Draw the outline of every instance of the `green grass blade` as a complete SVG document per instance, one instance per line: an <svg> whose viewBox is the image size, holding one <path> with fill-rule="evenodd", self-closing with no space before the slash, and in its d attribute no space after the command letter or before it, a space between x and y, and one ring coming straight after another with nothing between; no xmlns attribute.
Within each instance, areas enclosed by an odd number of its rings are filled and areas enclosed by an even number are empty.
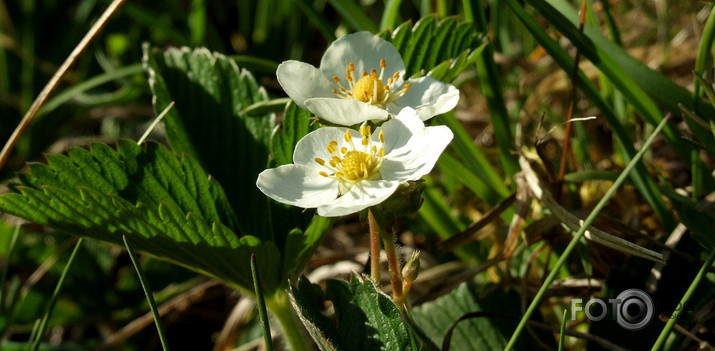
<svg viewBox="0 0 715 351"><path fill-rule="evenodd" d="M257 117L265 115L269 113L281 111L285 108L288 103L292 101L290 98L278 98L272 100L256 102L256 103L250 105L241 111L241 113L251 116Z"/></svg>
<svg viewBox="0 0 715 351"><path fill-rule="evenodd" d="M459 157L464 163L467 168L477 175L487 184L503 198L510 196L510 191L504 184L504 180L499 175L485 156L474 143L472 138L455 117L453 113L450 112L437 117L437 120L450 128L453 132L455 136L451 144ZM491 203L492 206L497 203Z"/></svg>
<svg viewBox="0 0 715 351"><path fill-rule="evenodd" d="M559 344L558 351L563 351L564 349L565 333L567 317L566 319L567 311L565 308L562 315L562 320L559 337Z"/></svg>
<svg viewBox="0 0 715 351"><path fill-rule="evenodd" d="M613 10L611 7L610 2L599 2L603 8L602 12L604 16L604 20L609 31L611 36L612 41L617 45L620 46L622 45L622 40L620 34L613 16Z"/></svg>
<svg viewBox="0 0 715 351"><path fill-rule="evenodd" d="M38 115L44 115L51 112L61 105L71 100L75 97L103 84L136 74L144 72L141 63L131 65L93 77L71 87L55 96L51 99L43 106Z"/></svg>
<svg viewBox="0 0 715 351"><path fill-rule="evenodd" d="M252 34L252 39L258 43L263 43L268 38L271 22L270 24L271 17L276 8L275 0L263 0L255 3L256 5L254 20L254 26Z"/></svg>
<svg viewBox="0 0 715 351"><path fill-rule="evenodd" d="M440 170L446 174L450 174L456 178L476 195L483 199L492 206L503 200L503 196L495 191L492 186L486 183L474 173L466 167L455 158L448 153L443 153L439 160ZM508 209L502 215L502 217L509 221L513 215L513 209Z"/></svg>
<svg viewBox="0 0 715 351"><path fill-rule="evenodd" d="M257 268L256 258L254 254L251 255L250 263L256 299L259 315L262 330L264 335L265 347L267 351L273 351L273 347L270 327L268 319L266 306L260 279Z"/></svg>
<svg viewBox="0 0 715 351"><path fill-rule="evenodd" d="M687 91L673 82L651 70L646 66L629 55L622 49L604 37L594 27L588 27L584 30L585 35L577 30L575 26L575 11L566 1L560 0L529 0L530 4L536 8L543 16L583 52L584 56L590 60L620 91L629 101L643 119L652 125L658 124L661 117L657 103L674 113L680 113L680 103L702 115L711 115L715 112L703 105L696 109L693 105L693 99ZM694 159L690 157L690 146L681 137L676 127L668 125L664 131L664 137L681 159L689 165L693 162L703 162L698 158ZM706 129L691 121L686 119L690 128L698 137L701 141L711 147L715 147L715 142ZM714 187L713 181L707 178L703 178L708 180L708 188ZM655 86L656 81L664 86ZM695 167L698 171L702 167Z"/></svg>
<svg viewBox="0 0 715 351"><path fill-rule="evenodd" d="M126 235L122 235L122 239L137 273L141 285L145 294L155 322L163 350L168 351L168 342L165 334L160 315L157 308L153 295L145 276L142 268L135 254L131 248L127 240Z"/></svg>
<svg viewBox="0 0 715 351"><path fill-rule="evenodd" d="M593 42L594 46L598 49L601 56L607 57L621 67L622 73L634 80L636 84L660 105L675 113L679 111L678 104L681 103L693 111L692 96L688 90L672 81L663 75L651 69L604 36L600 34L599 29L588 25L584 27L584 35ZM577 12L569 2L564 0L548 0L549 4L555 8L566 20L572 22L572 27L577 25L578 17ZM711 115L715 112L713 107L701 106L695 111L702 115ZM549 19L552 25L558 25ZM556 27L561 31L561 26ZM598 60L593 64L599 64ZM530 0L529 3L534 3Z"/></svg>
<svg viewBox="0 0 715 351"><path fill-rule="evenodd" d="M705 277L709 270L715 260L715 250L713 250L708 257L686 292L681 299L679 304L681 312L694 293L698 286ZM662 350L665 342L667 338L678 319L679 315L675 312L668 321L666 325L661 332L651 350L653 351Z"/></svg>
<svg viewBox="0 0 715 351"><path fill-rule="evenodd" d="M510 177L519 171L518 162L515 153L507 108L503 97L502 86L498 69L494 61L494 46L489 42L477 59L477 67L479 74L480 85L487 101L489 108L489 112L500 152L500 160L506 174ZM477 3L476 12L467 14L465 6L465 14L470 21L477 20L475 23L477 30L484 33L488 32L488 28L484 11L484 7Z"/></svg>
<svg viewBox="0 0 715 351"><path fill-rule="evenodd" d="M526 311L505 349L510 351L514 346L516 341L526 325L529 319L540 303L546 292L555 279L562 266L566 263L571 253L578 244L579 241L586 231L606 205L608 201L612 198L616 191L624 182L643 156L667 122L669 118L664 118L647 140L643 146L625 168L618 178L595 207L583 223L581 227L570 242L555 265L552 269Z"/></svg>
<svg viewBox="0 0 715 351"><path fill-rule="evenodd" d="M710 83L700 75L696 73L695 72L695 77L696 81L701 87L706 94L710 103L714 106L715 106L715 91ZM715 117L713 117L712 120L715 120Z"/></svg>
<svg viewBox="0 0 715 351"><path fill-rule="evenodd" d="M529 3L557 29L567 37L572 42L574 46L578 47L584 58L589 59L623 94L645 120L652 125L657 125L662 120L662 116L655 102L635 81L640 76L632 77L611 56L611 51L601 47L601 43L594 40L578 30L578 26L574 23L579 17L568 18L544 0L528 0ZM679 133L674 125L667 125L664 131L664 136L674 150L684 161L690 159L689 149L683 142ZM601 36L603 40L615 50L624 51L609 40ZM675 112L679 111L679 107L668 104L672 107L671 111ZM690 96L687 101L690 102Z"/></svg>
<svg viewBox="0 0 715 351"><path fill-rule="evenodd" d="M380 26L380 31L383 31L394 28L396 23L398 23L399 19L399 8L402 0L388 0L385 5L385 8L381 19Z"/></svg>
<svg viewBox="0 0 715 351"><path fill-rule="evenodd" d="M6 257L4 259L4 265L0 279L0 315L5 316L7 311L6 308L6 304L5 285L9 269L10 263L11 258L19 235L20 229L20 225L17 225L12 235L8 249Z"/></svg>
<svg viewBox="0 0 715 351"><path fill-rule="evenodd" d="M64 283L66 276L83 241L83 238L79 238L71 254L67 263L64 268L57 284L49 301L44 314L41 320L31 347L31 351L36 351L38 350L43 335L46 330L48 323Z"/></svg>
<svg viewBox="0 0 715 351"><path fill-rule="evenodd" d="M20 3L22 10L22 15L20 37L20 41L24 55L27 59L21 60L20 74L20 110L27 111L31 105L35 94L34 87L34 63L32 58L35 57L35 28L38 28L38 23L35 22L35 1L23 1Z"/></svg>
<svg viewBox="0 0 715 351"><path fill-rule="evenodd" d="M513 142L512 133L510 127L509 116L503 96L502 86L496 64L493 59L494 53L492 45L487 45L477 60L477 68L480 73L479 78L481 85L481 90L487 101L490 117L495 134L497 144L500 151L500 160L506 174L510 177L519 171L518 163Z"/></svg>
<svg viewBox="0 0 715 351"><path fill-rule="evenodd" d="M325 16L324 16L313 7L313 1L307 0L298 0L294 2L298 7L308 19L320 32L324 38L327 42L331 42L335 40L335 26L327 20Z"/></svg>
<svg viewBox="0 0 715 351"><path fill-rule="evenodd" d="M372 21L363 11L363 9L353 0L326 0L341 16L349 27L357 31L369 31L373 33L377 32L379 28Z"/></svg>
<svg viewBox="0 0 715 351"><path fill-rule="evenodd" d="M191 6L191 10L189 13L188 23L190 31L190 41L193 46L199 46L205 43L207 14L205 0L193 0Z"/></svg>
<svg viewBox="0 0 715 351"><path fill-rule="evenodd" d="M694 70L697 75L705 75L709 52L713 45L715 38L715 5L711 4L710 7L710 14L703 30L697 55ZM696 110L701 100L701 96L702 90L699 84L694 84L693 103Z"/></svg>
<svg viewBox="0 0 715 351"><path fill-rule="evenodd" d="M583 72L579 70L579 76L576 82L579 88L602 113L613 133L619 147L626 162L630 162L636 152L629 134L612 109L601 96L596 88ZM567 52L543 30L532 16L528 14L516 0L505 0L501 3L506 4L554 60L564 71L569 72L573 69L574 62ZM652 180L644 166L640 163L632 174L633 182L661 220L666 230L672 230L675 226L675 221L669 209L663 200L662 195L656 183Z"/></svg>
<svg viewBox="0 0 715 351"><path fill-rule="evenodd" d="M235 62L240 66L254 73L271 74L275 74L279 63L267 59L250 56L242 55L233 55L228 57Z"/></svg>

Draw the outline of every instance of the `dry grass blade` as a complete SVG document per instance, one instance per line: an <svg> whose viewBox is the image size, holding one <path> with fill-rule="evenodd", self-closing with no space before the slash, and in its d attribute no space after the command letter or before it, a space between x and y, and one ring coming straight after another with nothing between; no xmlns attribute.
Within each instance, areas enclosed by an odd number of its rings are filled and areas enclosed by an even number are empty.
<svg viewBox="0 0 715 351"><path fill-rule="evenodd" d="M453 236L441 243L439 251L443 253L452 251L457 247L471 242L480 240L482 236L476 234L489 223L496 218L505 210L510 207L518 195L513 194L503 200L484 214L479 220L475 222L459 234Z"/></svg>
<svg viewBox="0 0 715 351"><path fill-rule="evenodd" d="M550 193L541 184L528 159L522 155L519 159L520 164L529 189L536 199L540 201L542 205L550 209L553 214L567 227L573 232L577 232L584 222L556 202ZM657 262L663 262L663 255L598 229L590 225L584 236L589 240L619 251L636 256Z"/></svg>
<svg viewBox="0 0 715 351"><path fill-rule="evenodd" d="M110 17L115 13L125 0L114 0L66 59L39 94L21 121L0 152L0 170L3 167L11 151L21 135L27 128L40 110L41 107L62 78L67 72L69 68L86 48L88 45L96 36L107 22Z"/></svg>

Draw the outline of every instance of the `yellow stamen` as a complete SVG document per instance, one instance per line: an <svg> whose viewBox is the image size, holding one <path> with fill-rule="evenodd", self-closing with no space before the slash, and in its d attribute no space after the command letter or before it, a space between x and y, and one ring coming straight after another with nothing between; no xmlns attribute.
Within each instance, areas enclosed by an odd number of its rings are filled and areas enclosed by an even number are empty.
<svg viewBox="0 0 715 351"><path fill-rule="evenodd" d="M388 103L393 101L405 94L410 84L405 85L399 92L393 92L394 84L400 76L400 72L396 72L391 76L384 80L385 75L386 59L380 59L379 64L380 67L379 76L376 68L371 68L370 71L363 71L359 79L356 79L354 74L355 70L354 63L350 62L346 70L346 79L348 83L347 89L342 86L340 80L337 76L331 77L340 90L333 90L333 93L340 92L335 95L343 99L352 99L385 108Z"/></svg>
<svg viewBox="0 0 715 351"><path fill-rule="evenodd" d="M380 174L379 171L383 161L385 153L384 148L379 148L371 138L372 132L372 127L368 124L363 124L359 129L361 136L361 143L362 147L357 148L353 141L351 130L347 129L343 136L345 144L341 146L334 140L328 143L327 148L330 153L330 159L317 158L313 159L320 165L327 168L327 172L323 171L319 172L320 175L326 177L334 179L340 182L341 186L340 190L342 193L354 185L364 180L375 179L379 179ZM381 130L379 135L382 143L384 143L384 132ZM337 154L338 147L340 151Z"/></svg>

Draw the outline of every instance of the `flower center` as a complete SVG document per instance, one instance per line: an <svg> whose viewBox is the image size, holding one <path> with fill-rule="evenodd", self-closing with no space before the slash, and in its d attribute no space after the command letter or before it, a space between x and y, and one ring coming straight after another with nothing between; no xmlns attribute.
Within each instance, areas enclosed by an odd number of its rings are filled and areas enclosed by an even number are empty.
<svg viewBox="0 0 715 351"><path fill-rule="evenodd" d="M322 171L318 173L322 176L338 180L341 184L341 194L352 186L364 180L375 179L379 177L379 169L383 161L384 155L384 134L382 129L379 134L380 145L374 145L371 136L371 128L368 124L360 127L361 141L361 147L356 147L348 128L343 138L349 147L344 146L338 149L338 142L334 140L329 142L326 147L331 156L330 160L326 161L319 158L314 159L318 164L326 168L329 172Z"/></svg>
<svg viewBox="0 0 715 351"><path fill-rule="evenodd" d="M399 72L396 72L386 80L383 80L386 63L385 59L380 59L380 74L378 75L376 69L372 69L369 75L365 70L356 82L353 74L355 70L354 63L350 62L346 70L346 79L349 88L345 88L337 76L333 76L333 80L338 86L340 90L333 90L334 94L341 98L358 100L373 105L377 105L383 107L388 103L400 97L406 93L411 85L411 83L406 83L398 93L393 91L393 85L399 78Z"/></svg>

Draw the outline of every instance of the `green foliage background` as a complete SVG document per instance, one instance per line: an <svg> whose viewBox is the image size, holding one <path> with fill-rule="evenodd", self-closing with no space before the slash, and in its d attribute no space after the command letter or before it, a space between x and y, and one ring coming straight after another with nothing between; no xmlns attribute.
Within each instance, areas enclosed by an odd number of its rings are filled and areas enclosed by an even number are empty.
<svg viewBox="0 0 715 351"><path fill-rule="evenodd" d="M472 1L241 0L223 1L127 1L69 72L0 170L0 254L3 264L0 301L0 349L26 349L38 319L42 317L78 236L88 237L78 249L49 323L61 341L42 345L47 350L95 349L148 310L135 272L122 248L122 234L144 257L142 264L159 305L189 296L200 287L204 295L187 310L179 310L166 326L172 348L211 349L222 326L230 331L231 340L220 345L229 349L260 338L259 318L251 315L241 328L226 323L236 302L253 294L248 257L255 253L268 306L284 326L293 304L320 349L500 349L517 336L517 349L556 347L559 325L588 336L567 337L566 349L624 347L634 349L662 345L667 349L687 348L696 342L680 333L662 332L664 324L654 319L644 330L626 331L609 318L599 322L565 320L562 314L572 298L613 298L627 288L647 289L663 314L670 314L684 300L678 322L712 344L713 258L715 215L711 205L715 184L715 98L712 75L715 27L712 3L667 4L665 9L634 1L589 2L584 31L578 31L578 3L564 0ZM286 101L274 75L278 63L291 58L317 64L324 49L338 35L367 29L393 43L404 57L408 76L430 75L462 89L459 108L429 122L450 126L456 137L426 181L421 210L395 225L405 246L420 248L429 259L424 280L416 285L409 314L403 314L368 280L357 273L311 284L302 274L326 264L312 259L326 236L338 234L360 221L355 216L335 221L267 200L254 185L261 170L291 162L295 142L314 128L309 113ZM47 80L106 7L108 1L0 1L0 140L3 145ZM568 211L584 217L603 193L597 188L615 179L667 113L674 115L659 139L597 219L596 226L657 251L668 243L666 266L630 257L585 241L557 272L559 284L582 278L589 282L564 291L555 286L534 317L529 331L512 335L528 304L572 236L547 211L531 214L521 198L490 219L487 229L474 229L488 210L508 201L518 188L518 152L540 156L539 176ZM568 99L576 99L578 115L596 115L599 121L575 123L571 143L573 151L563 183L556 182ZM565 90L538 84L560 70L568 87L576 49L581 59L594 65L577 71L577 95L564 99ZM160 349L154 329L146 328L121 343L120 349ZM684 34L698 49L686 50L685 70L672 69L669 57L681 50L670 39ZM135 144L153 118L173 100L176 104L148 144ZM638 47L657 48L661 67L655 70L632 54ZM502 257L512 235L518 243L510 259ZM509 234L509 226L524 218L524 230ZM325 317L325 299L332 302L335 318ZM638 29L628 21L640 16L648 27ZM18 219L11 214L40 225L16 226ZM367 246L354 239L355 250L367 251ZM225 285L206 285L206 275ZM542 97L534 109L530 95ZM441 345L452 330L451 344Z"/></svg>

